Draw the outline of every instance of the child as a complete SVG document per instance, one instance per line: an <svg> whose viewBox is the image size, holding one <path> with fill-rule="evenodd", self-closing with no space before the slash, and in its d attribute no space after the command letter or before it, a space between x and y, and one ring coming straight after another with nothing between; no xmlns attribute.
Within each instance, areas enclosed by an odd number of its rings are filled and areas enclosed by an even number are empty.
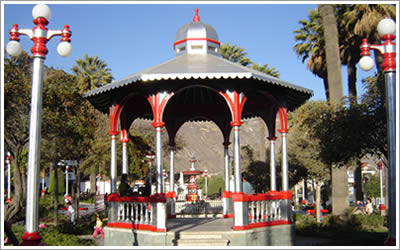
<svg viewBox="0 0 400 250"><path fill-rule="evenodd" d="M68 202L67 205L68 207L68 211L71 215L70 220L73 225L75 225L76 224L75 219L75 209L73 207L71 202Z"/></svg>
<svg viewBox="0 0 400 250"><path fill-rule="evenodd" d="M93 234L93 238L96 238L98 233L100 232L102 238L104 239L104 236L103 223L100 217L97 214L96 219L96 226L94 228L95 230Z"/></svg>

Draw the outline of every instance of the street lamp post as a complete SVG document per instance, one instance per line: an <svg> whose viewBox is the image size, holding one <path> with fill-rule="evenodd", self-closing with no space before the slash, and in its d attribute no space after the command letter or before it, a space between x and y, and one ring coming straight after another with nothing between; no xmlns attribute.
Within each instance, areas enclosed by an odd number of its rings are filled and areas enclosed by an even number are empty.
<svg viewBox="0 0 400 250"><path fill-rule="evenodd" d="M11 156L10 152L7 152L6 164L7 164L8 169L7 186L7 198L6 203L12 202L11 201Z"/></svg>
<svg viewBox="0 0 400 250"><path fill-rule="evenodd" d="M385 243L387 245L396 245L396 166L396 153L395 149L396 131L396 124L395 120L396 112L396 87L395 83L396 63L395 59L396 55L395 43L392 41L395 39L396 23L391 19L383 19L378 23L377 30L381 38L384 42L380 45L369 44L367 39L363 39L363 43L360 45L362 58L361 58L359 63L361 69L368 71L374 66L374 62L370 55L369 49L377 50L384 58L382 65L384 72L385 79L387 114L387 127L388 149L388 167L389 183L388 181L389 215L388 223L389 229L389 236Z"/></svg>
<svg viewBox="0 0 400 250"><path fill-rule="evenodd" d="M66 189L64 197L67 197L69 193L69 167L67 164L65 170L65 175Z"/></svg>
<svg viewBox="0 0 400 250"><path fill-rule="evenodd" d="M32 13L36 26L32 29L19 29L17 24L14 24L10 31L10 41L7 45L7 53L12 56L16 56L22 51L22 47L19 42L19 35L26 35L35 43L31 50L33 56L32 79L31 107L30 118L29 144L28 155L28 163L26 205L26 217L25 232L22 238L23 241L21 245L37 245L41 244L41 237L38 230L38 226L39 204L38 200L39 194L40 150L42 97L43 81L43 69L45 57L48 52L45 44L54 36L61 36L61 41L57 48L58 53L63 57L71 55L72 49L70 41L71 32L68 25L65 25L63 30L49 30L45 27L49 22L51 15L49 7L43 4L38 4L33 8Z"/></svg>
<svg viewBox="0 0 400 250"><path fill-rule="evenodd" d="M384 200L383 183L383 173L382 175L383 167L383 163L381 160L378 164L379 173L380 179L380 203L379 207L380 213L383 217L385 214L385 210L386 208L383 201Z"/></svg>

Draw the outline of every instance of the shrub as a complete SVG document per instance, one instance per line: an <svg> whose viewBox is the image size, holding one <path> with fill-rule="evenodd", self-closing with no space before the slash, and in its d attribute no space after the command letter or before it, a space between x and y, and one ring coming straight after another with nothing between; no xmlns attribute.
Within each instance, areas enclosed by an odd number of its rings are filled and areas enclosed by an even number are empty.
<svg viewBox="0 0 400 250"><path fill-rule="evenodd" d="M66 223L55 226L49 225L48 227L39 229L39 232L42 237L42 242L49 246L95 246L95 242L91 240L81 239L77 236L78 232L83 232L79 227L73 229L71 224ZM12 229L19 242L22 242L21 238L25 230L23 225L12 225ZM93 225L92 228L93 230Z"/></svg>

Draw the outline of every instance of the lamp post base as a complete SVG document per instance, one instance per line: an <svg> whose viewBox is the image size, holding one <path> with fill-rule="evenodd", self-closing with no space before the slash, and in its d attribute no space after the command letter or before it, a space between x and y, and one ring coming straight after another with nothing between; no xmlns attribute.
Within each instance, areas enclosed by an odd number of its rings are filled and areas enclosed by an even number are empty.
<svg viewBox="0 0 400 250"><path fill-rule="evenodd" d="M396 239L394 238L387 238L389 239L385 240L384 245L387 246L396 246Z"/></svg>
<svg viewBox="0 0 400 250"><path fill-rule="evenodd" d="M20 246L42 246L46 245L42 241L41 242L42 238L39 233L40 232L36 232L28 233L30 232L25 232L22 237L22 244L21 242Z"/></svg>

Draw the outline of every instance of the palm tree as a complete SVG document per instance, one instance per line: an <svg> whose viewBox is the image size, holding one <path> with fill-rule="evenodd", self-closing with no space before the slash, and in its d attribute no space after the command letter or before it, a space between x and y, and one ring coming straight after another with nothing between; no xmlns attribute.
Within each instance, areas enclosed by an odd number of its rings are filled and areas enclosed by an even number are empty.
<svg viewBox="0 0 400 250"><path fill-rule="evenodd" d="M251 67L252 68L259 71L264 73L278 78L280 75L279 71L277 71L274 67L270 68L268 68L268 64L265 64L262 66L258 64L254 63Z"/></svg>
<svg viewBox="0 0 400 250"><path fill-rule="evenodd" d="M336 5L336 13L340 37L340 47L342 62L343 64L347 65L348 77L348 86L349 96L351 103L357 103L356 78L356 65L360 58L360 52L359 47L363 38L367 38L372 43L380 43L380 38L376 31L377 24L382 18L389 17L395 19L396 13L395 6L391 5L379 4L364 5ZM377 70L381 72L381 62L376 62ZM376 57L377 61L382 60L380 56Z"/></svg>
<svg viewBox="0 0 400 250"><path fill-rule="evenodd" d="M329 89L328 84L326 63L324 45L325 47L325 42L323 36L323 29L321 23L321 18L319 13L317 9L315 9L308 12L308 20L300 20L299 23L303 26L299 29L294 31L295 39L298 43L293 47L298 57L302 58L303 64L307 59L307 68L314 74L323 79L324 87L325 91L326 99L329 100Z"/></svg>
<svg viewBox="0 0 400 250"><path fill-rule="evenodd" d="M85 53L83 60L79 57L76 62L77 64L71 70L78 76L79 86L81 93L89 91L93 88L96 88L102 85L110 82L113 78L111 73L111 69L107 68L107 64L103 61L98 58L98 56L89 56Z"/></svg>
<svg viewBox="0 0 400 250"><path fill-rule="evenodd" d="M341 61L340 62L339 44L338 40L339 38L336 19L334 11L334 6L326 4L319 4L318 9L320 13L322 21L324 33L326 58L328 74L329 92L330 98L328 102L334 105L336 104L341 105L343 95L342 86ZM346 166L337 167L334 163L331 167L332 193L332 214L341 216L345 214L349 206L348 197L348 185L347 170ZM317 200L317 211L319 211L319 203Z"/></svg>
<svg viewBox="0 0 400 250"><path fill-rule="evenodd" d="M247 66L253 63L251 61L250 59L246 57L247 53L248 52L244 52L244 49L240 47L235 45L230 45L228 41L227 43L221 44L219 51L223 58L236 63L239 63L244 66Z"/></svg>

